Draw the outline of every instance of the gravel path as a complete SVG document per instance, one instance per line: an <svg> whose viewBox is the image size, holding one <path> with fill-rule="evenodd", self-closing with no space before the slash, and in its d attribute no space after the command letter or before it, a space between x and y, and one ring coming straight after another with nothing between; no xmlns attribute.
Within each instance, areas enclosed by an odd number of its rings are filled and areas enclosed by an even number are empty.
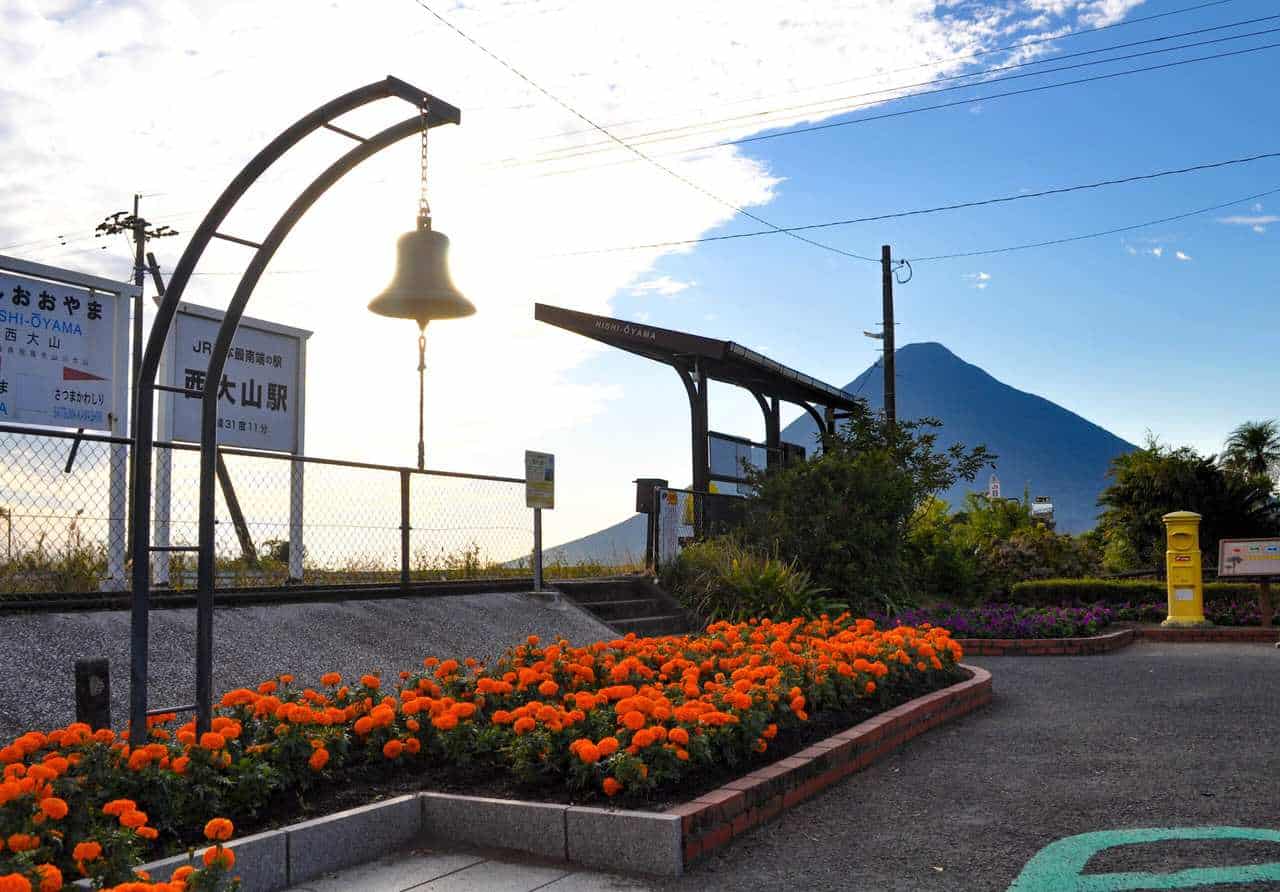
<svg viewBox="0 0 1280 892"><path fill-rule="evenodd" d="M333 670L349 677L372 671L396 672L416 667L425 656L493 658L531 633L548 639L560 634L579 644L614 636L612 632L592 616L564 601L554 605L519 594L494 594L316 603L218 609L215 613L215 692L256 683L282 672L293 672L301 681L316 684L321 673ZM125 611L0 616L0 742L32 729L63 725L74 719L73 665L76 659L106 657L111 661L112 721L119 728L127 722L129 620ZM194 701L194 609L155 610L151 617L151 703L158 708Z"/></svg>
<svg viewBox="0 0 1280 892"><path fill-rule="evenodd" d="M922 736L880 763L784 814L780 819L738 839L666 889L829 889L1004 892L1038 850L1060 838L1091 831L1141 827L1233 826L1276 829L1280 823L1280 653L1269 645L1140 643L1113 654L1094 657L974 658L994 674L995 700L990 707ZM1280 845L1222 843L1131 845L1096 856L1088 871L1158 871L1280 860ZM1229 888L1280 889L1276 882Z"/></svg>

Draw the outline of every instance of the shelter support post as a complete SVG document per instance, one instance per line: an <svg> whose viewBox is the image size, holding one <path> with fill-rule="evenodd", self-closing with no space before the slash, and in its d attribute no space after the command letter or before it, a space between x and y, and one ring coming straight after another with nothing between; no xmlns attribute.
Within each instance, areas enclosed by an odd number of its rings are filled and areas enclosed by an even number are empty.
<svg viewBox="0 0 1280 892"><path fill-rule="evenodd" d="M758 403L764 417L766 434L765 443L767 449L766 466L769 470L781 464L780 402L776 397L768 398L758 391L751 390L752 395Z"/></svg>
<svg viewBox="0 0 1280 892"><path fill-rule="evenodd" d="M694 362L692 369L677 369L686 390L690 402L692 447L692 489L697 492L707 492L710 484L710 472L708 450L708 421L707 376L700 363Z"/></svg>

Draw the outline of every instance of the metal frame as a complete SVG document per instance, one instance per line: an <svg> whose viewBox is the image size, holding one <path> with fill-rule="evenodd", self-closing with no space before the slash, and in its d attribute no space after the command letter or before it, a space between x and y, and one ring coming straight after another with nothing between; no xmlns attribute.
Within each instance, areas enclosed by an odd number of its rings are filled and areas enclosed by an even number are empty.
<svg viewBox="0 0 1280 892"><path fill-rule="evenodd" d="M135 472L132 495L134 524L131 653L130 715L131 740L146 739L148 618L150 590L150 501L156 378L164 346L177 309L194 269L211 240L217 238L255 249L225 314L209 363L205 381L221 381L234 333L253 290L279 245L310 206L345 174L375 153L427 127L461 123L459 109L397 78L389 77L338 97L298 120L260 151L228 185L193 234L173 272L149 335L136 388ZM328 167L288 208L261 243L217 231L232 209L263 173L305 137L324 128L358 140L357 146ZM217 387L206 387L202 399L197 596L197 730L208 729L212 715L212 624L214 573ZM413 116L365 140L332 125L333 119L362 106L386 98L400 98L419 109Z"/></svg>

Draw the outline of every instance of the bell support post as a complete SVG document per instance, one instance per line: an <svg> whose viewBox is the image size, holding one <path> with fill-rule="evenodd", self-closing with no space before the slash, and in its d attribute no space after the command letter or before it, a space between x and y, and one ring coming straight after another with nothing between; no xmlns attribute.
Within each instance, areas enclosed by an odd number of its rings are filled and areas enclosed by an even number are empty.
<svg viewBox="0 0 1280 892"><path fill-rule="evenodd" d="M136 468L131 496L135 533L132 556L130 739L146 739L151 541L150 537L151 479L155 382L163 349L189 278L211 239L226 237L217 230L238 201L268 168L304 138L322 127L360 139L331 125L332 120L356 108L384 98L399 98L430 111L429 127L460 122L460 110L397 78L389 77L350 92L322 106L296 122L260 151L225 189L196 230L175 267L148 338L134 394L137 409L134 447ZM258 245L221 325L205 382L220 381L233 334L254 286L283 238L313 202L348 171L374 153L422 129L420 114L360 143L321 174L288 209L265 240ZM214 566L214 487L216 458L216 387L205 386L202 417L197 614L197 726L202 731L209 727L212 705L212 622Z"/></svg>

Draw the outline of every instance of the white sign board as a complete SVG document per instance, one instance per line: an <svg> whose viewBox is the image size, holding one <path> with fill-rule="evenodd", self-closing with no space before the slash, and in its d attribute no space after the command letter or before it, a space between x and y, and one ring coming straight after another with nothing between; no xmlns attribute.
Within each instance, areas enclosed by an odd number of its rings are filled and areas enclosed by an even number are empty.
<svg viewBox="0 0 1280 892"><path fill-rule="evenodd" d="M526 484L526 503L528 508L554 509L554 454L526 451L525 456Z"/></svg>
<svg viewBox="0 0 1280 892"><path fill-rule="evenodd" d="M300 429L304 407L305 367L305 345L312 332L244 317L238 326L218 389L218 444L290 453L300 452ZM167 359L167 381L172 386L203 392L209 360L223 316L222 311L183 303L177 311ZM173 440L199 443L201 431L201 399L192 395L168 395Z"/></svg>
<svg viewBox="0 0 1280 892"><path fill-rule="evenodd" d="M74 428L125 433L125 396L128 390L128 295L121 292L134 286L115 285L114 293L63 281L5 271L16 266L34 270L36 265L0 263L0 422ZM86 278L63 270L71 281Z"/></svg>
<svg viewBox="0 0 1280 892"><path fill-rule="evenodd" d="M1280 576L1280 538L1259 539L1221 540L1219 546L1218 577L1232 576L1253 577Z"/></svg>

